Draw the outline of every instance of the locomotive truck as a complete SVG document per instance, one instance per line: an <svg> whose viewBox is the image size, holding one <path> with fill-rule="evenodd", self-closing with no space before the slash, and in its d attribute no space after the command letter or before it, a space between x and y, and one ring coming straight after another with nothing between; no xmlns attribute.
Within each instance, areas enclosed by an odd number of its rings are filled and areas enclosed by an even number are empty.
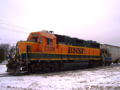
<svg viewBox="0 0 120 90"><path fill-rule="evenodd" d="M31 32L28 37L26 41L18 41L16 45L16 54L14 59L10 59L8 62L7 67L7 72L9 72L11 74L15 75L19 73L25 72L29 73L40 72L59 71L64 70L65 65L67 64L68 66L72 65L72 68L77 68L81 65L85 66L85 62L88 67L94 67L106 65L110 65L112 61L108 60L104 60L102 55L100 52L100 43L99 43L95 41L86 40L75 38L73 38L69 36L54 34L53 31L49 31L43 30L44 31L36 32ZM74 65L76 66L73 66Z"/></svg>

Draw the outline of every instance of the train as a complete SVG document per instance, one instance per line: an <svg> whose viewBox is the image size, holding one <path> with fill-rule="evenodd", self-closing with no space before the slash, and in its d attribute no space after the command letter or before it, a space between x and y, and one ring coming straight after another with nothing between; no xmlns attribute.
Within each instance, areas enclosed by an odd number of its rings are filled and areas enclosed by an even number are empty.
<svg viewBox="0 0 120 90"><path fill-rule="evenodd" d="M101 53L105 52L103 53L107 56L108 54L111 58L111 62L113 63L117 63L118 65L120 58L120 47L118 46L111 45L107 44L102 44L100 45Z"/></svg>
<svg viewBox="0 0 120 90"><path fill-rule="evenodd" d="M18 41L16 45L16 53L15 58L13 58L9 60L7 66L6 64L7 69L7 73L8 72L11 74L16 75L20 73L28 73L47 72L51 72L60 71L64 70L66 65L69 67L67 68L74 68L76 69L82 66L86 66L92 68L99 66L103 66L110 65L111 63L111 55L107 53L106 55L105 51L106 53L105 49L103 50L99 48L101 48L101 44L95 41L90 40L86 40L75 38L77 37L72 37L64 35L54 34L54 32L52 31L43 30L41 31L35 32L31 32L28 37L26 41Z"/></svg>

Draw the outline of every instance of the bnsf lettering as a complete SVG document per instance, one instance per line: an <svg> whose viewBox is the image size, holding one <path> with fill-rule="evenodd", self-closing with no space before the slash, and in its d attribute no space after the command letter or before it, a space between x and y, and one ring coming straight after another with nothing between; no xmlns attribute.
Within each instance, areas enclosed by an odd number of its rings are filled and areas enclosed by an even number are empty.
<svg viewBox="0 0 120 90"><path fill-rule="evenodd" d="M68 47L68 53L74 53L83 54L84 49L82 48L80 48Z"/></svg>
<svg viewBox="0 0 120 90"><path fill-rule="evenodd" d="M44 49L44 51L55 51L55 47L53 47L45 46Z"/></svg>

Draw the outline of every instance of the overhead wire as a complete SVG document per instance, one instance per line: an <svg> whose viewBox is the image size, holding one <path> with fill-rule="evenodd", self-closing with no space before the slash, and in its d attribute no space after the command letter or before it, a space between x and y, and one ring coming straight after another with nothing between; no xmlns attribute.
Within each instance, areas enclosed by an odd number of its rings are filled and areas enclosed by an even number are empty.
<svg viewBox="0 0 120 90"><path fill-rule="evenodd" d="M20 31L18 30L8 28L4 27L0 27L1 30L5 30L15 32L25 34L29 35L28 34L30 33ZM31 31L36 31L31 29L30 29L18 26L6 23L3 23L3 20L0 20L0 24L2 24L14 27L23 29ZM14 41L16 41L15 39ZM2 21L2 22L1 23L1 21ZM12 39L12 41L13 41L13 40Z"/></svg>
<svg viewBox="0 0 120 90"><path fill-rule="evenodd" d="M6 23L4 23L4 20L0 20L0 24L2 24L14 27L23 29L27 30L36 31L31 29L30 29L19 26L14 25ZM19 31L19 30L10 29L5 27L0 27L1 28L5 30L16 31L14 32L24 33L28 34L29 33Z"/></svg>
<svg viewBox="0 0 120 90"><path fill-rule="evenodd" d="M17 40L5 39L1 39L1 41L17 41Z"/></svg>
<svg viewBox="0 0 120 90"><path fill-rule="evenodd" d="M2 29L9 31L10 31L21 33L28 34L30 33L24 32L23 32L16 30L3 27L0 27L1 30L4 30Z"/></svg>
<svg viewBox="0 0 120 90"><path fill-rule="evenodd" d="M28 30L35 31L35 30L22 27L10 24L1 22L1 21L0 19L0 24L9 25L10 26L19 28Z"/></svg>
<svg viewBox="0 0 120 90"><path fill-rule="evenodd" d="M2 27L0 27L1 30L5 30L15 32L19 33L26 34L28 35L29 33L16 30L8 28ZM12 39L9 40L6 41L15 41L17 40L12 40L14 39L10 40ZM7 40L5 39L4 39L5 41ZM1 40L3 40L2 38Z"/></svg>
<svg viewBox="0 0 120 90"><path fill-rule="evenodd" d="M3 29L9 31L20 33L29 35L27 34L29 33L18 31L16 31L12 29L1 27L0 28L2 31ZM6 42L11 41L12 41L15 42L19 40L9 39L0 39L0 41L8 41Z"/></svg>

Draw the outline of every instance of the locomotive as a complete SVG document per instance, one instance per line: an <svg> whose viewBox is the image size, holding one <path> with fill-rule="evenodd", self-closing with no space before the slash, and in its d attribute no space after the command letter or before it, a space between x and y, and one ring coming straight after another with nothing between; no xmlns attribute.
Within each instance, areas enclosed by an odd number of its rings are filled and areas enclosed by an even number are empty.
<svg viewBox="0 0 120 90"><path fill-rule="evenodd" d="M59 71L64 70L65 65L68 64L68 66L78 64L74 67L80 66L80 64L84 66L84 63L87 63L87 66L90 67L94 67L106 65L110 65L112 61L108 60L104 60L100 52L100 43L99 43L95 41L86 40L75 38L73 38L69 36L54 34L54 32L53 31L49 31L43 30L44 31L36 32L31 32L28 37L27 40L28 41L18 41L16 45L16 54L14 59L10 59L8 62L7 67L7 72L9 72L11 74L16 75L19 73L25 72L29 73L40 72Z"/></svg>

